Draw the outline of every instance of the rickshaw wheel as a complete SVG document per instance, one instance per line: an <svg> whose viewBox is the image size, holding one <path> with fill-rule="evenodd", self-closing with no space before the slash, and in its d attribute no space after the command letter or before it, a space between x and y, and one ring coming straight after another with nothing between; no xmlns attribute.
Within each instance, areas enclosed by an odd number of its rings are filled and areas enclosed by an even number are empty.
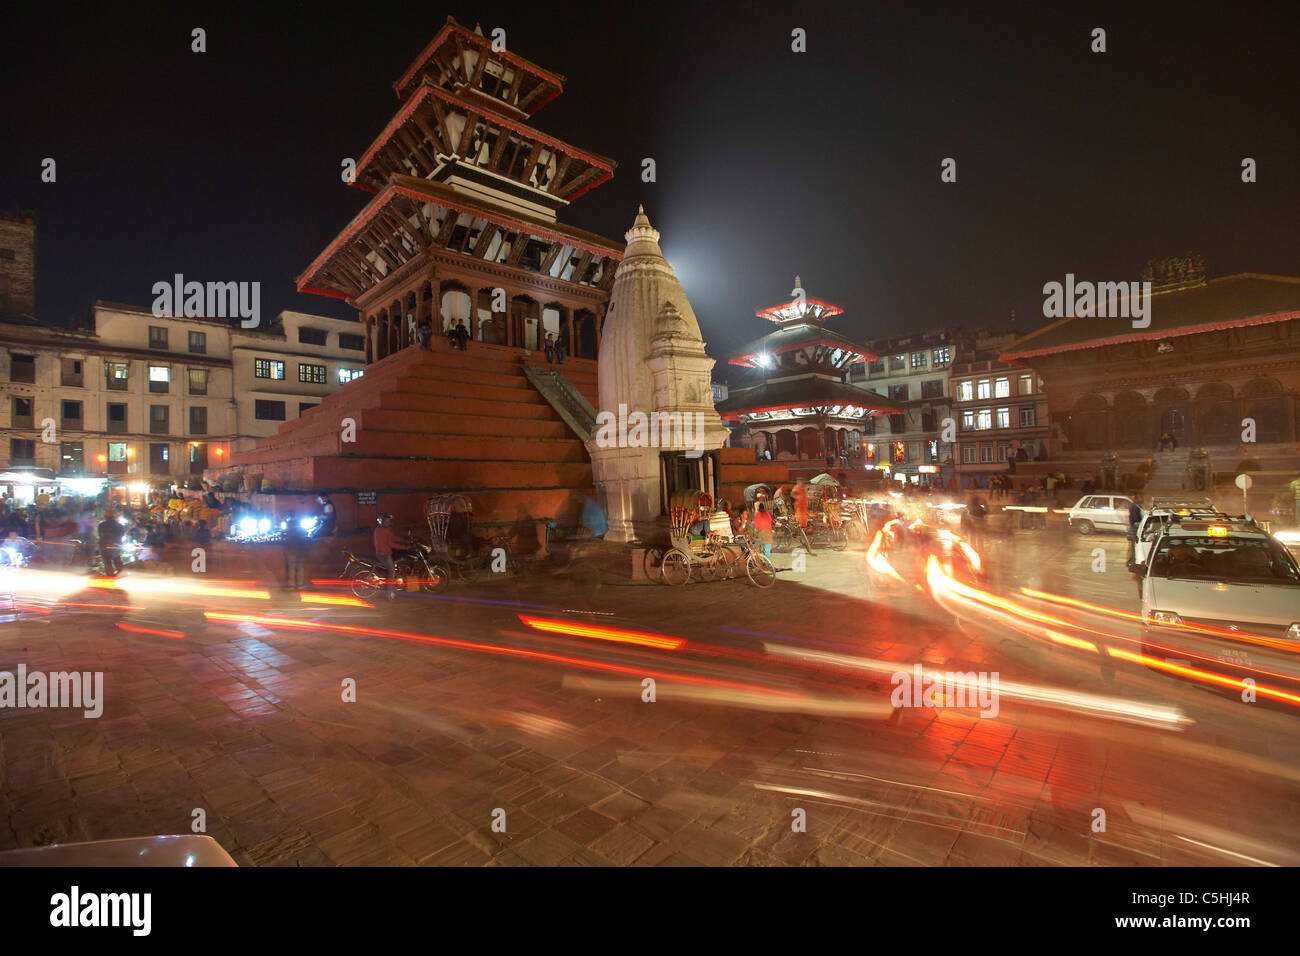
<svg viewBox="0 0 1300 956"><path fill-rule="evenodd" d="M776 579L776 569L765 555L757 552L751 552L746 561L746 573L751 583L760 588L767 588L772 586Z"/></svg>
<svg viewBox="0 0 1300 956"><path fill-rule="evenodd" d="M691 558L684 552L674 547L665 553L660 569L660 574L663 581L671 586L684 585L690 581L692 570Z"/></svg>
<svg viewBox="0 0 1300 956"><path fill-rule="evenodd" d="M841 552L845 550L848 544L848 536L846 531L842 526L840 528L830 531L828 538L828 543L831 549L837 552Z"/></svg>
<svg viewBox="0 0 1300 956"><path fill-rule="evenodd" d="M652 580L659 576L664 553L661 548L653 547L645 550L643 557L643 567L646 578Z"/></svg>

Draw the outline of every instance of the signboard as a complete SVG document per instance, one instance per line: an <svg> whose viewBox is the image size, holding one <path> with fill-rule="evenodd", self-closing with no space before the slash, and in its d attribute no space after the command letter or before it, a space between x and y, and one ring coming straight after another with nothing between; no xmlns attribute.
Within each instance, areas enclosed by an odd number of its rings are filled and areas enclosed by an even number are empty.
<svg viewBox="0 0 1300 956"><path fill-rule="evenodd" d="M1248 490L1252 486L1253 482L1252 478L1247 474L1239 474L1235 479L1235 483L1237 487L1244 491Z"/></svg>
<svg viewBox="0 0 1300 956"><path fill-rule="evenodd" d="M375 505L377 502L377 492L369 491L360 491L356 493L356 500L358 505Z"/></svg>

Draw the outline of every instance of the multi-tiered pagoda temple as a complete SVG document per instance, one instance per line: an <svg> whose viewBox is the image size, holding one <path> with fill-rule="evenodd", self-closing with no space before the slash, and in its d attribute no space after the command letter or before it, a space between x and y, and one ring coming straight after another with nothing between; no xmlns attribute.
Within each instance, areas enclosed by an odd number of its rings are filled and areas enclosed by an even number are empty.
<svg viewBox="0 0 1300 956"><path fill-rule="evenodd" d="M449 20L393 86L402 104L374 142L357 159L354 185L371 194L368 202L298 279L298 289L344 299L361 313L367 363L365 374L232 459L231 466L275 493L258 507L281 508L316 491L332 493L340 528L372 527L376 512L391 511L403 525L419 525L429 495L452 491L470 494L478 517L489 523L550 519L595 491L584 434L537 384L546 332L568 331L570 356L563 366L564 406L597 401L597 356L600 328L624 245L557 222L557 215L575 198L612 176L614 161L563 142L530 126L530 115L562 91L565 79ZM462 352L436 334L428 351L415 347L416 328L427 319L438 334L463 322L474 341Z"/></svg>
<svg viewBox="0 0 1300 956"><path fill-rule="evenodd" d="M436 334L463 321L475 341L531 349L541 348L547 331L568 330L572 354L596 358L602 314L621 254L621 244L557 222L557 213L579 196L612 177L613 160L570 145L529 126L530 115L563 91L564 78L506 50L498 50L477 30L469 30L450 19L393 86L403 105L357 161L353 184L374 196L298 279L298 290L342 298L357 308L364 324L368 362L378 360L412 343L418 323L428 316Z"/></svg>
<svg viewBox="0 0 1300 956"><path fill-rule="evenodd" d="M851 365L878 358L851 340L824 327L827 320L844 313L840 307L806 295L796 275L793 299L758 311L756 315L775 324L777 329L730 355L729 362L747 370L743 380L717 408L724 420L744 423L760 455L789 463L792 472L826 470L828 457L837 466L861 440L864 423L877 414L901 411L884 397L845 381Z"/></svg>

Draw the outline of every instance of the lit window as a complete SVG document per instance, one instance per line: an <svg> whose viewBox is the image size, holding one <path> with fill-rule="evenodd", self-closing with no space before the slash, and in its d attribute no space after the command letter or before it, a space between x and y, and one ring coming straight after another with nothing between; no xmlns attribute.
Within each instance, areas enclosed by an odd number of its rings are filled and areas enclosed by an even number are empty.
<svg viewBox="0 0 1300 956"><path fill-rule="evenodd" d="M916 352L911 354L911 365L912 369L922 369L927 367L927 354L924 352Z"/></svg>
<svg viewBox="0 0 1300 956"><path fill-rule="evenodd" d="M1010 408L999 408L996 413L997 417L996 419L998 428L1010 428Z"/></svg>
<svg viewBox="0 0 1300 956"><path fill-rule="evenodd" d="M1004 377L996 379L995 384L995 390L994 397L1000 398L1005 397L1009 397L1010 393L1010 379Z"/></svg>
<svg viewBox="0 0 1300 956"><path fill-rule="evenodd" d="M974 428L975 418L974 412L970 410L962 411L962 430L969 430Z"/></svg>
<svg viewBox="0 0 1300 956"><path fill-rule="evenodd" d="M325 384L327 380L326 375L327 370L326 366L306 363L299 363L298 372L298 378L300 382L319 384Z"/></svg>
<svg viewBox="0 0 1300 956"><path fill-rule="evenodd" d="M201 368L190 368L188 371L188 390L190 395L206 395L208 386L208 370Z"/></svg>
<svg viewBox="0 0 1300 956"><path fill-rule="evenodd" d="M989 430L992 426L992 413L990 409L980 409L977 414L977 424L976 426L978 430Z"/></svg>
<svg viewBox="0 0 1300 956"><path fill-rule="evenodd" d="M935 367L948 364L950 361L950 348L944 347L933 350L933 363Z"/></svg>
<svg viewBox="0 0 1300 956"><path fill-rule="evenodd" d="M1033 393L1033 382L1031 373L1019 376L1019 394L1026 395Z"/></svg>
<svg viewBox="0 0 1300 956"><path fill-rule="evenodd" d="M979 380L977 388L977 398L982 399L980 400L991 398L991 384L990 380Z"/></svg>
<svg viewBox="0 0 1300 956"><path fill-rule="evenodd" d="M126 461L127 457L127 443L123 442L109 442L107 447L108 449L108 461L119 462Z"/></svg>
<svg viewBox="0 0 1300 956"><path fill-rule="evenodd" d="M148 390L152 393L165 393L169 392L171 377L170 366L149 365L148 370Z"/></svg>
<svg viewBox="0 0 1300 956"><path fill-rule="evenodd" d="M341 367L338 371L338 379L341 384L346 384L363 375L363 369Z"/></svg>
<svg viewBox="0 0 1300 956"><path fill-rule="evenodd" d="M255 377L276 380L284 380L284 362L270 359L254 358L254 369Z"/></svg>
<svg viewBox="0 0 1300 956"><path fill-rule="evenodd" d="M974 396L973 382L969 381L964 381L958 384L958 394L957 396L959 401L972 401Z"/></svg>
<svg viewBox="0 0 1300 956"><path fill-rule="evenodd" d="M129 363L107 362L104 363L105 370L106 388L113 390L126 390L129 376Z"/></svg>

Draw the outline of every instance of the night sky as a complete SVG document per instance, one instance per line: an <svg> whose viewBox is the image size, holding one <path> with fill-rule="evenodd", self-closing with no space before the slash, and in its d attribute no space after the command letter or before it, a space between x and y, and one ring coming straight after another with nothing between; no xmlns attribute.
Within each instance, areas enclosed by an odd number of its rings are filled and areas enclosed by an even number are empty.
<svg viewBox="0 0 1300 956"><path fill-rule="evenodd" d="M715 358L771 329L753 311L788 297L796 272L809 293L845 307L834 328L860 338L959 325L1042 325L1042 284L1073 272L1082 280L1133 281L1148 258L1198 251L1214 276L1243 271L1300 275L1299 4L1169 5L1134 11L1098 4L977 5L744 3L642 4L189 4L105 6L95 13L59 3L8 8L0 42L0 209L33 209L40 223L39 319L62 325L100 299L150 305L152 284L180 272L195 280L260 280L264 316L286 308L354 318L344 302L295 292L294 279L363 205L370 194L341 184L341 160L360 156L400 105L391 86L451 14L465 26L504 27L511 50L567 77L564 94L533 115L533 126L619 162L614 179L578 199L560 220L621 240L643 202L697 313ZM47 155L57 160L58 183L40 183L40 164ZM206 28L208 53L190 53L190 29ZM1258 160L1258 183L1241 183L1241 158ZM1091 29L1106 28L1108 53L1090 53ZM940 183L942 158L957 159L957 183ZM656 159L658 182L641 182L641 158ZM807 30L808 53L790 52L794 27Z"/></svg>

